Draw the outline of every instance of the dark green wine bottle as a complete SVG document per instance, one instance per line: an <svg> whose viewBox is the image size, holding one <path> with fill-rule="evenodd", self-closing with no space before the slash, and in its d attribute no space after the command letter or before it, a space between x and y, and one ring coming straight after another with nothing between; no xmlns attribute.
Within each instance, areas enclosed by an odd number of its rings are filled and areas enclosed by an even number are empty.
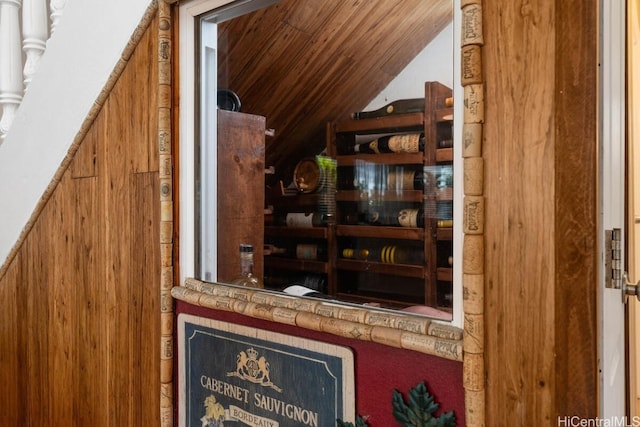
<svg viewBox="0 0 640 427"><path fill-rule="evenodd" d="M404 114L418 112L423 112L425 108L425 98L416 98L412 99L406 99L393 101L378 109L369 111L353 112L351 117L356 120L361 119L383 117L393 115Z"/></svg>

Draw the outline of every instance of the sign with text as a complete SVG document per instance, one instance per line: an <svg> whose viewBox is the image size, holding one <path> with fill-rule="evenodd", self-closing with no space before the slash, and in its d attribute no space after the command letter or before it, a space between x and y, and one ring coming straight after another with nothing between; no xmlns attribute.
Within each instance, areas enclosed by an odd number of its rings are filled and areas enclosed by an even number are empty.
<svg viewBox="0 0 640 427"><path fill-rule="evenodd" d="M335 427L337 419L355 421L354 366L352 350L345 347L180 313L178 320L179 398L179 427L219 427L223 426L282 427L294 426Z"/></svg>

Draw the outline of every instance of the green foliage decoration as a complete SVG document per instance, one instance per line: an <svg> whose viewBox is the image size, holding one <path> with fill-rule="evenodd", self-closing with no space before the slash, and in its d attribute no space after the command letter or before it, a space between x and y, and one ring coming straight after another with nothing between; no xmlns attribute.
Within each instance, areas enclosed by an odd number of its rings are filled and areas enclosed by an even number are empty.
<svg viewBox="0 0 640 427"><path fill-rule="evenodd" d="M438 410L439 406L434 399L429 393L425 383L422 382L408 392L408 403L406 403L401 393L396 390L393 391L392 406L393 404L393 414L396 420L402 425L406 427L455 427L456 423L455 417L452 411L442 414L438 418L433 415Z"/></svg>

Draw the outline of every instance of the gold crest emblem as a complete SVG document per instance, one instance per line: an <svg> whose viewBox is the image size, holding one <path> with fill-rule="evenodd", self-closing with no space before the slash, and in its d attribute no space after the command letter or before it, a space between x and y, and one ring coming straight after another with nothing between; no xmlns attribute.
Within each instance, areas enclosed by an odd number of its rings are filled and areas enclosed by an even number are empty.
<svg viewBox="0 0 640 427"><path fill-rule="evenodd" d="M269 364L264 356L258 358L259 352L252 348L250 348L245 351L241 351L237 356L236 365L236 370L227 373L227 376L235 376L251 382L257 384L271 388L279 392L283 391L272 382L270 378L270 368Z"/></svg>

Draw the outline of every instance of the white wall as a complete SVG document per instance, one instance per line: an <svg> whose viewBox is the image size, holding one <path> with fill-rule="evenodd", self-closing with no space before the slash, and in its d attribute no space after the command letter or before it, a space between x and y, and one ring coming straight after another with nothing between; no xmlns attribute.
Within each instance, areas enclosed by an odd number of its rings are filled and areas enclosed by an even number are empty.
<svg viewBox="0 0 640 427"><path fill-rule="evenodd" d="M4 264L7 257L66 155L81 125L108 79L133 33L150 4L150 0L77 0L68 2L60 23L48 44L47 49L40 62L39 68L20 106L10 131L0 149L0 265Z"/></svg>
<svg viewBox="0 0 640 427"><path fill-rule="evenodd" d="M453 64L454 58L453 47L453 22L446 26L431 43L408 64L405 68L363 111L369 111L378 109L391 102L402 99L420 98L424 97L424 87L426 81L437 81L453 89Z"/></svg>

